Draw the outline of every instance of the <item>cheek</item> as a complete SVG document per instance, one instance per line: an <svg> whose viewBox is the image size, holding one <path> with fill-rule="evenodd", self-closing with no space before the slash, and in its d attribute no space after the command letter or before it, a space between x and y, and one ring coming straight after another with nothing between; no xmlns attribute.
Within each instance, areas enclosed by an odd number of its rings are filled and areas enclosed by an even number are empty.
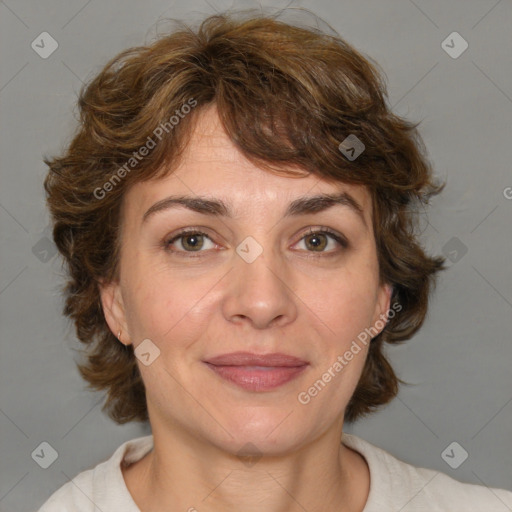
<svg viewBox="0 0 512 512"><path fill-rule="evenodd" d="M351 343L364 329L370 327L375 311L375 302L377 283L377 277L371 268L366 267L358 271L348 271L340 272L336 278L323 281L317 281L312 285L304 286L302 295L303 299L319 322L327 329L328 337L332 342L330 345L338 351L343 350L346 345Z"/></svg>
<svg viewBox="0 0 512 512"><path fill-rule="evenodd" d="M203 331L216 298L215 284L220 278L216 275L206 274L199 277L186 278L166 269L156 268L142 264L130 267L131 274L126 276L126 288L125 299L128 326L134 337L133 341L136 346L141 339L149 338L161 347L164 342L175 340L181 345L186 345L188 339L192 340Z"/></svg>

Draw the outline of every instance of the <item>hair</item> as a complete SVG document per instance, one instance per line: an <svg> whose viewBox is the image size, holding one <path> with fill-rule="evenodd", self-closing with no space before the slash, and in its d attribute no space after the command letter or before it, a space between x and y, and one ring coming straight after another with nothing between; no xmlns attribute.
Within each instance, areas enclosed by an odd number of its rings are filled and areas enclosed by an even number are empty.
<svg viewBox="0 0 512 512"><path fill-rule="evenodd" d="M436 181L416 124L395 115L386 104L387 92L382 70L370 57L364 56L339 36L279 21L276 16L223 13L204 18L195 28L183 24L148 45L127 49L114 58L80 91L78 102L80 116L77 130L62 156L43 159L49 168L44 184L53 224L53 239L67 266L64 314L74 322L78 339L84 344L85 361L75 364L91 389L108 391L103 408L116 423L148 420L145 391L132 346L125 347L108 328L100 298L100 283L118 280L121 204L127 190L136 183L167 175L176 167L201 109L214 104L226 133L241 152L264 171L288 174L295 168L326 180L366 186L371 196L380 281L392 285L391 304L400 306L399 313L389 317L384 329L369 344L368 355L359 382L345 412L345 419L350 422L388 402L397 394L400 381L384 354L384 343L393 344L409 339L423 324L437 271L444 269L445 258L428 256L418 241L416 213L445 186ZM348 135L355 135L364 145L363 153L351 160L338 148Z"/></svg>

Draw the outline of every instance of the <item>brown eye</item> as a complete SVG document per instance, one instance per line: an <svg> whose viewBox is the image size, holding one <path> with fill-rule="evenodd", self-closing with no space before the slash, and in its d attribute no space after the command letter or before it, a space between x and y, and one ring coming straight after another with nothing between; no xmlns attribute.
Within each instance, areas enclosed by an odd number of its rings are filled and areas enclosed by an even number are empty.
<svg viewBox="0 0 512 512"><path fill-rule="evenodd" d="M214 248L215 244L210 239L207 234L196 231L190 231L186 232L181 232L166 243L166 248L173 252L204 252L201 250Z"/></svg>
<svg viewBox="0 0 512 512"><path fill-rule="evenodd" d="M322 233L314 233L305 237L305 244L307 248L316 251L320 252L324 250L328 243L326 235Z"/></svg>
<svg viewBox="0 0 512 512"><path fill-rule="evenodd" d="M344 237L327 229L323 229L318 231L309 231L298 243L304 246L299 248L308 252L324 253L326 254L336 253L340 250L348 247L348 243L344 238Z"/></svg>
<svg viewBox="0 0 512 512"><path fill-rule="evenodd" d="M196 251L201 249L204 243L203 235L199 234L188 234L188 235L181 237L181 241L182 247L188 250Z"/></svg>

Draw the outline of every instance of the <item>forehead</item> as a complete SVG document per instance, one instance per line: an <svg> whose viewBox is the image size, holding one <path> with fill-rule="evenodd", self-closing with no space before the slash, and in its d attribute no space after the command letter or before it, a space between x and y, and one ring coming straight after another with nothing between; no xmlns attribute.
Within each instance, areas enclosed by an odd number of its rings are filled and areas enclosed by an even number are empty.
<svg viewBox="0 0 512 512"><path fill-rule="evenodd" d="M270 211L283 212L291 202L299 197L345 192L351 195L361 207L367 226L371 226L371 197L365 186L327 180L323 178L286 165L281 166L283 170L293 171L295 176L276 174L261 168L249 161L236 146L223 129L215 106L211 105L198 112L188 143L175 170L162 177L135 184L127 193L124 203L130 205L130 210L145 211L155 203L171 195L206 196L217 198L230 205L234 213L261 214Z"/></svg>

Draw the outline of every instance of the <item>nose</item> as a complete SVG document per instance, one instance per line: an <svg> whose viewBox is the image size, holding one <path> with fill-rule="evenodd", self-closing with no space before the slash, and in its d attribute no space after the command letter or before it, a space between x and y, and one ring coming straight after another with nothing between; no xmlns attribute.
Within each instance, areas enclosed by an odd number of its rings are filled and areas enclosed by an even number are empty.
<svg viewBox="0 0 512 512"><path fill-rule="evenodd" d="M297 319L297 298L293 291L292 277L283 260L268 252L263 251L255 260L249 263L235 253L234 258L234 267L229 276L229 280L222 306L224 316L228 321L239 324L247 323L256 329L263 329L273 327L283 327Z"/></svg>

